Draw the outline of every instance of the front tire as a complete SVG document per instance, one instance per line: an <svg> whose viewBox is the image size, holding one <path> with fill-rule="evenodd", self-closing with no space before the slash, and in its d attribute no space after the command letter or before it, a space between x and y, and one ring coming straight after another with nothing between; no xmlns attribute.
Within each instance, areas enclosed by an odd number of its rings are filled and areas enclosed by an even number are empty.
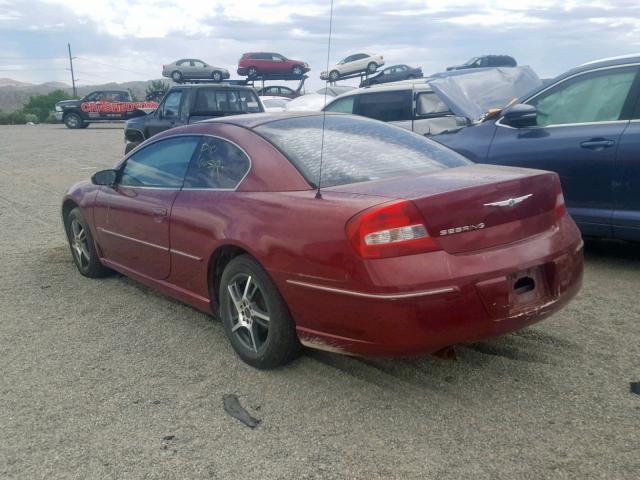
<svg viewBox="0 0 640 480"><path fill-rule="evenodd" d="M249 67L248 71L247 72L249 78L253 78L257 76L258 75L258 71L256 67Z"/></svg>
<svg viewBox="0 0 640 480"><path fill-rule="evenodd" d="M99 278L107 275L111 272L100 261L91 232L84 218L80 209L77 207L70 211L64 220L65 229L74 261L79 272L84 276L91 278Z"/></svg>
<svg viewBox="0 0 640 480"><path fill-rule="evenodd" d="M377 70L378 66L375 62L370 62L367 67L367 71L370 73L374 73Z"/></svg>
<svg viewBox="0 0 640 480"><path fill-rule="evenodd" d="M183 79L183 76L181 72L179 71L173 71L171 75L172 80L176 83L182 83Z"/></svg>
<svg viewBox="0 0 640 480"><path fill-rule="evenodd" d="M336 70L332 70L329 75L329 80L333 82L337 81L339 79L340 75L340 73Z"/></svg>
<svg viewBox="0 0 640 480"><path fill-rule="evenodd" d="M253 367L261 369L273 369L288 363L300 352L300 345L294 324L284 300L267 273L257 261L248 255L240 255L229 262L222 275L219 293L221 317L225 333L235 351L242 360Z"/></svg>
<svg viewBox="0 0 640 480"><path fill-rule="evenodd" d="M63 120L67 128L72 129L76 129L83 128L84 123L82 119L79 114L73 112L66 114Z"/></svg>

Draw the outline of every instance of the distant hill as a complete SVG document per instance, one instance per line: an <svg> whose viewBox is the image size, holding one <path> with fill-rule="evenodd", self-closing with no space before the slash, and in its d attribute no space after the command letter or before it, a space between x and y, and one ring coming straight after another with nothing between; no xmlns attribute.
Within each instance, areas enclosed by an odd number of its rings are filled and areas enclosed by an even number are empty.
<svg viewBox="0 0 640 480"><path fill-rule="evenodd" d="M8 78L0 78L0 111L11 112L21 109L28 100L30 96L40 95L44 95L59 89L65 90L67 93L72 94L72 87L66 83L58 82L48 82L41 84L34 84L16 81ZM106 89L129 89L136 98L143 100L145 96L145 91L147 86L152 80L148 81L136 81L120 83L113 82L99 85L82 86L77 88L78 95L83 96L95 90ZM167 83L172 83L167 79L163 79Z"/></svg>

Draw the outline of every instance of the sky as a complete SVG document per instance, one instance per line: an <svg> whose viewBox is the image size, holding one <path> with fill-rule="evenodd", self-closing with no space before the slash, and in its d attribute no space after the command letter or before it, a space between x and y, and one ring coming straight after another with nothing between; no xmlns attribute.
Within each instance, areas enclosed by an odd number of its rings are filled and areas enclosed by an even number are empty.
<svg viewBox="0 0 640 480"><path fill-rule="evenodd" d="M234 79L238 60L245 51L272 51L310 63L308 87L320 87L319 73L326 68L330 0L0 0L0 77L35 83L58 81L69 82L67 43L71 44L78 85L160 78L163 64L182 58L199 58L210 64L228 68ZM599 58L640 52L640 0L634 0L431 0L334 0L330 61L334 63L348 55L360 51L383 54L388 65L403 63L422 67L425 74L434 73L482 54L510 54L522 65L529 65L543 78L552 77L576 65Z"/></svg>

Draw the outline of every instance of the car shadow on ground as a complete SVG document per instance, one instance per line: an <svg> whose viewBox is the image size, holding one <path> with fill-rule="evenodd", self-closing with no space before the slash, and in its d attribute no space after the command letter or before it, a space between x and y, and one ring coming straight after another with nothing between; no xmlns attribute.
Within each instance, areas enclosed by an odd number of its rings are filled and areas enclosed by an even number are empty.
<svg viewBox="0 0 640 480"><path fill-rule="evenodd" d="M640 243L615 240L589 238L585 238L585 260L608 259L630 261L640 261Z"/></svg>

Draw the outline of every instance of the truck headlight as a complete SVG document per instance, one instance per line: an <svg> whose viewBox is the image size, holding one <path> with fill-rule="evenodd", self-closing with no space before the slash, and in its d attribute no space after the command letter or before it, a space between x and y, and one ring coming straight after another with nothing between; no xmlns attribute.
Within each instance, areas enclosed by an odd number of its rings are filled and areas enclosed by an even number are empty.
<svg viewBox="0 0 640 480"><path fill-rule="evenodd" d="M58 112L62 112L62 108L60 106L56 105L55 106L55 111Z"/></svg>

